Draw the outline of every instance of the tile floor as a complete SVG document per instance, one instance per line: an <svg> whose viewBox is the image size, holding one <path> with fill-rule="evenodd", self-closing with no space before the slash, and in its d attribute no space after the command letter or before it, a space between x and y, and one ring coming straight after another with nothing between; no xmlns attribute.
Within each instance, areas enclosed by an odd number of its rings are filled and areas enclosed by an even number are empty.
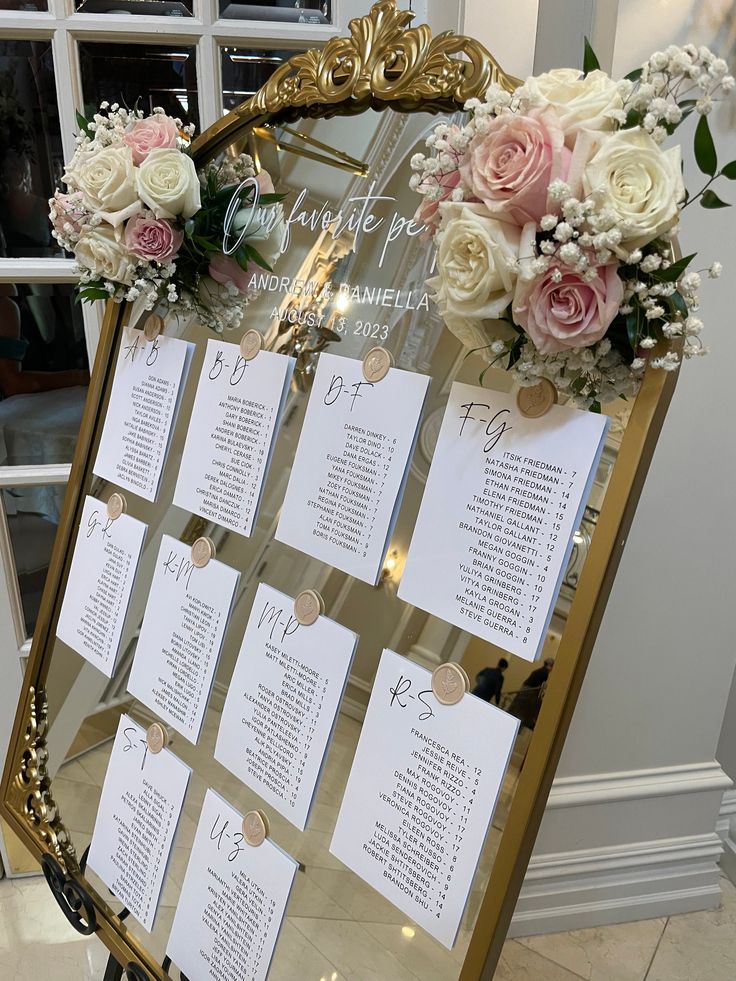
<svg viewBox="0 0 736 981"><path fill-rule="evenodd" d="M306 833L300 833L273 813L270 828L275 839L306 866L297 876L269 981L456 981L468 941L468 924L474 921L516 780L516 771L511 766L455 948L450 952L413 926L404 915L330 856L329 844L360 725L341 715ZM714 981L736 981L736 887L723 878L723 907L715 911L507 942L495 977L500 981ZM24 981L44 975L58 981L102 981L107 954L99 941L77 935L62 916L42 878L0 880L0 981ZM219 714L210 710L198 747L177 738L172 749L194 768L153 934L148 934L130 918L131 928L161 961L163 957L205 789L211 785L244 812L263 803L212 759ZM89 842L111 747L109 743L64 766L53 783L55 796L79 854ZM87 877L103 896L108 892L90 870Z"/></svg>

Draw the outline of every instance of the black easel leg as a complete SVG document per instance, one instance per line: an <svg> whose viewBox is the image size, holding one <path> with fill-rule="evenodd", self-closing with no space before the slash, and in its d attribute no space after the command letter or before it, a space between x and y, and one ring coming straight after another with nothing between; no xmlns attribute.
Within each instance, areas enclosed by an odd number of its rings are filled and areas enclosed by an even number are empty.
<svg viewBox="0 0 736 981"><path fill-rule="evenodd" d="M108 960L103 979L103 981L121 981L123 974L123 968L115 959L111 954Z"/></svg>

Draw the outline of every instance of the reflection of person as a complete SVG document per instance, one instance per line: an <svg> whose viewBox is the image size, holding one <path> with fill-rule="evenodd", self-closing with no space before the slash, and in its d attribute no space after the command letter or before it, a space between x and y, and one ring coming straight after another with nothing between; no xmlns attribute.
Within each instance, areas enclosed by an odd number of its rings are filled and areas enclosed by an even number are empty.
<svg viewBox="0 0 736 981"><path fill-rule="evenodd" d="M545 688L550 674L554 666L553 658L547 658L540 667L531 672L525 681L521 689L517 692L508 708L508 712L520 720L522 725L532 730L534 729L540 711Z"/></svg>
<svg viewBox="0 0 736 981"><path fill-rule="evenodd" d="M475 686L472 691L473 694L488 702L495 700L496 704L499 705L502 691L505 671L508 667L508 662L505 658L501 658L495 668L488 667L480 671L476 677L475 682Z"/></svg>
<svg viewBox="0 0 736 981"><path fill-rule="evenodd" d="M529 688L538 688L546 683L554 666L554 658L547 658L540 667L534 670L524 682L524 687Z"/></svg>
<svg viewBox="0 0 736 981"><path fill-rule="evenodd" d="M20 394L36 393L77 386L86 386L89 382L89 372L84 369L71 369L56 371L23 370L22 363L29 343L22 337L20 309L14 299L17 295L16 287L11 284L0 284L0 395L5 398Z"/></svg>

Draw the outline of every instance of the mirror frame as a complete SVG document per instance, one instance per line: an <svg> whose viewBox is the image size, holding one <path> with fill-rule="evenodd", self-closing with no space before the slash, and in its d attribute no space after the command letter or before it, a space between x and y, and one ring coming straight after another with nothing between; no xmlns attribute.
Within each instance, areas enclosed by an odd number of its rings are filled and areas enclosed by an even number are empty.
<svg viewBox="0 0 736 981"><path fill-rule="evenodd" d="M539 828L544 809L617 568L661 427L675 386L676 374L649 370L634 403L558 651L555 667L530 745L458 981L488 981L493 977ZM357 114L369 110L455 112L472 96L482 96L492 81L510 90L517 84L476 40L447 32L433 38L428 26L409 27L414 13L397 9L395 0L381 0L363 17L350 22L350 37L331 39L324 47L298 54L285 63L253 97L202 134L192 148L199 166L256 126L311 117ZM47 698L45 688L55 637L55 629L71 561L72 547L84 500L84 488L92 470L91 450L101 427L114 371L116 342L129 314L129 308L108 302L74 458L0 789L0 813L44 869L61 908L73 923L80 902L78 888L88 886L54 798L47 767ZM81 910L91 928L132 976L162 980L170 977L126 928L102 897L88 889L94 909ZM57 879L52 859L59 863Z"/></svg>

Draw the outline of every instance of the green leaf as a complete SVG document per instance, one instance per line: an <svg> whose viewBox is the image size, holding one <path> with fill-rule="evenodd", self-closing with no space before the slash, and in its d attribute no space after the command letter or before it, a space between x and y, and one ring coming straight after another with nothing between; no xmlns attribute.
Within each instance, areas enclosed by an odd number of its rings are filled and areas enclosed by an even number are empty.
<svg viewBox="0 0 736 981"><path fill-rule="evenodd" d="M670 304L674 312L681 314L683 317L687 317L689 312L685 298L677 291L669 297Z"/></svg>
<svg viewBox="0 0 736 981"><path fill-rule="evenodd" d="M587 37L584 38L584 48L583 71L586 76L592 71L600 69L599 61Z"/></svg>
<svg viewBox="0 0 736 981"><path fill-rule="evenodd" d="M720 174L730 180L736 180L736 159L723 166L720 171Z"/></svg>
<svg viewBox="0 0 736 981"><path fill-rule="evenodd" d="M630 72L624 76L625 79L633 82L637 82L640 78L643 72L643 68L640 67Z"/></svg>
<svg viewBox="0 0 736 981"><path fill-rule="evenodd" d="M267 271L272 272L272 268L255 248L246 244L243 248L250 259L259 266Z"/></svg>
<svg viewBox="0 0 736 981"><path fill-rule="evenodd" d="M600 414L602 410L601 403L597 401L592 402L590 408L589 406L589 411Z"/></svg>
<svg viewBox="0 0 736 981"><path fill-rule="evenodd" d="M626 118L622 128L626 129L638 127L642 122L643 116L642 112L633 108L628 110Z"/></svg>
<svg viewBox="0 0 736 981"><path fill-rule="evenodd" d="M693 253L680 259L673 263L666 269L661 269L654 273L653 277L660 281L667 282L674 282L679 279L682 274L698 253Z"/></svg>
<svg viewBox="0 0 736 981"><path fill-rule="evenodd" d="M694 151L696 162L700 170L709 176L714 176L717 169L717 156L715 146L706 115L702 115L697 125L694 140Z"/></svg>
<svg viewBox="0 0 736 981"><path fill-rule="evenodd" d="M709 189L705 191L700 199L701 206L708 209L716 209L730 207L731 205L718 197L712 190Z"/></svg>

